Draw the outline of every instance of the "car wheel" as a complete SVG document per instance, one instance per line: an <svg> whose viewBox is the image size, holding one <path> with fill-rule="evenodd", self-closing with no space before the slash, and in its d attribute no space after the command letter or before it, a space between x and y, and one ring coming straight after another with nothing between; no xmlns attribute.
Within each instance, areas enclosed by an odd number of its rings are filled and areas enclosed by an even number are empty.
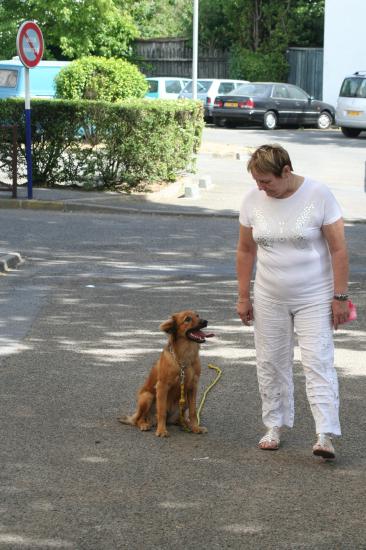
<svg viewBox="0 0 366 550"><path fill-rule="evenodd" d="M214 117L213 120L213 124L218 127L224 127L225 125L226 119L218 118L219 117Z"/></svg>
<svg viewBox="0 0 366 550"><path fill-rule="evenodd" d="M319 116L317 121L317 125L318 129L329 129L333 122L333 119L330 113L326 111L322 111Z"/></svg>
<svg viewBox="0 0 366 550"><path fill-rule="evenodd" d="M267 111L264 115L263 123L263 127L267 130L273 130L277 127L278 123L278 118L275 112L273 111Z"/></svg>
<svg viewBox="0 0 366 550"><path fill-rule="evenodd" d="M361 129L345 127L341 127L341 130L344 135L344 136L352 138L355 137L359 137L357 136L361 133Z"/></svg>

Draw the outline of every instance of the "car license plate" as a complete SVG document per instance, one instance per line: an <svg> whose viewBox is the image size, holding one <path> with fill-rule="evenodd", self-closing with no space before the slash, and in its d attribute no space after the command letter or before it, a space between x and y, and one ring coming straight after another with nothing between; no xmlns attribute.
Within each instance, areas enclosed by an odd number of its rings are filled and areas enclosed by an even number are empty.
<svg viewBox="0 0 366 550"><path fill-rule="evenodd" d="M362 114L362 112L360 111L347 111L347 114L350 116L358 116Z"/></svg>
<svg viewBox="0 0 366 550"><path fill-rule="evenodd" d="M238 107L238 102L225 102L225 107Z"/></svg>

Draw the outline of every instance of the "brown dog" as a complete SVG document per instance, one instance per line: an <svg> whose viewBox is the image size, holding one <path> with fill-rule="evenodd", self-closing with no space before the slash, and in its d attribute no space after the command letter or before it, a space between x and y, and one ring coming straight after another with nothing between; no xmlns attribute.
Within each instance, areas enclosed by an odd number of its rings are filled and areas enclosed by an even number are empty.
<svg viewBox="0 0 366 550"><path fill-rule="evenodd" d="M138 394L137 411L131 416L125 416L117 419L122 423L138 426L143 431L149 430L153 424L153 416L156 409L157 428L156 435L162 437L168 437L168 433L166 425L168 420L172 423L179 423L179 404L181 389L181 376L184 381L184 406L182 402L185 420L184 425L191 431L195 433L206 433L207 429L198 425L196 407L197 388L201 370L199 355L199 347L206 339L214 334L206 334L201 330L208 325L207 320L202 320L197 313L191 310L174 313L171 318L161 324L160 329L168 334L168 342L157 361L152 368L148 377Z"/></svg>

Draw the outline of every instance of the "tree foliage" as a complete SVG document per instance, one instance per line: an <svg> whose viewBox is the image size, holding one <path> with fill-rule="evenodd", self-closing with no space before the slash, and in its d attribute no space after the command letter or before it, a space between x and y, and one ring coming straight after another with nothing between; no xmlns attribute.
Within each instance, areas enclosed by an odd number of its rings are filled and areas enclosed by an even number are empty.
<svg viewBox="0 0 366 550"><path fill-rule="evenodd" d="M35 20L41 27L45 43L45 51L44 58L71 59L90 54L97 55L123 57L129 53L130 43L138 34L138 30L131 15L128 10L128 2L121 2L117 3L113 0L10 0L1 0L0 5L0 55L3 60L16 54L16 37L19 26L25 20Z"/></svg>
<svg viewBox="0 0 366 550"><path fill-rule="evenodd" d="M254 52L238 46L231 49L230 64L230 74L232 78L240 79L244 79L252 81L286 81L288 73L288 64L285 57L281 52L275 51L268 53Z"/></svg>
<svg viewBox="0 0 366 550"><path fill-rule="evenodd" d="M45 58L73 59L86 55L93 55L109 57L127 57L131 52L130 47L133 40L138 36L145 38L175 36L192 36L192 14L193 0L0 0L0 57L4 59L16 55L15 38L20 24L26 19L36 20L42 28L46 45ZM202 46L229 50L238 48L254 52L269 53L274 50L284 52L288 46L321 46L323 38L324 0L199 0L199 39Z"/></svg>
<svg viewBox="0 0 366 550"><path fill-rule="evenodd" d="M288 71L285 53L289 46L321 46L323 42L324 6L324 0L200 0L199 38L201 46L226 50L230 52L230 73L232 77L251 80L285 80Z"/></svg>
<svg viewBox="0 0 366 550"><path fill-rule="evenodd" d="M284 49L290 45L303 46L322 46L323 36L324 0L200 0L200 29L199 33L201 45L225 49L239 47L253 51L271 51L279 49Z"/></svg>
<svg viewBox="0 0 366 550"><path fill-rule="evenodd" d="M191 27L193 0L128 0L129 10L139 30L141 37L145 38L162 37L183 37L187 36L187 30Z"/></svg>

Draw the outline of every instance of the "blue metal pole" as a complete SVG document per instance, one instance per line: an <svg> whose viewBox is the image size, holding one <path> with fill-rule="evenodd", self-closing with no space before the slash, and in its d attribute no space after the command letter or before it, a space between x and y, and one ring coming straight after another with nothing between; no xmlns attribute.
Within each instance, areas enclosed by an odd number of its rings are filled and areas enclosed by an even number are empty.
<svg viewBox="0 0 366 550"><path fill-rule="evenodd" d="M26 134L26 151L27 173L27 179L28 199L32 199L32 164L31 141L31 109L25 109Z"/></svg>
<svg viewBox="0 0 366 550"><path fill-rule="evenodd" d="M28 199L33 199L32 188L32 163L31 140L31 120L30 97L29 74L29 70L27 67L25 70L25 118L26 128L25 126L26 134L26 151L27 173L27 179Z"/></svg>

